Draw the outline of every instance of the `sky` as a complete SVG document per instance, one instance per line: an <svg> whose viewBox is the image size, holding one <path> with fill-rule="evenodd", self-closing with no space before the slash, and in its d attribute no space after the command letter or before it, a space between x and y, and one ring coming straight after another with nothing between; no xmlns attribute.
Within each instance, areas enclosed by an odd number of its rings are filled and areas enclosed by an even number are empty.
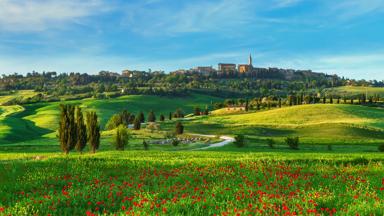
<svg viewBox="0 0 384 216"><path fill-rule="evenodd" d="M33 71L77 72L94 74L102 70L120 72L125 69L152 70L163 70L167 72L183 68L191 68L197 66L212 66L217 67L217 63L247 63L248 55L252 54L254 67L274 67L296 69L305 69L357 79L384 80L384 0L80 0L0 0L0 74L18 73L23 74Z"/></svg>

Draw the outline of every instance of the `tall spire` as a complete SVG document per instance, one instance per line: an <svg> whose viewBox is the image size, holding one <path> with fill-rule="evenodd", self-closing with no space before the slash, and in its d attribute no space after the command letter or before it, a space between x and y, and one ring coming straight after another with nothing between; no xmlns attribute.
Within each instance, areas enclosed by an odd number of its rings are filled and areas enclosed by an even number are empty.
<svg viewBox="0 0 384 216"><path fill-rule="evenodd" d="M249 58L249 65L252 66L252 57L250 53Z"/></svg>

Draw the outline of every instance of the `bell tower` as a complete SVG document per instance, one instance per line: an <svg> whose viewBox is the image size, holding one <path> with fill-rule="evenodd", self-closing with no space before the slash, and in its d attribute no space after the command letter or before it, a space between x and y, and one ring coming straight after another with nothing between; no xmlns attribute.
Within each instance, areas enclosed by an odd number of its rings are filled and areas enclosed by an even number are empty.
<svg viewBox="0 0 384 216"><path fill-rule="evenodd" d="M249 56L249 62L248 62L250 67L251 65L252 67L252 62L253 64L252 59L251 53Z"/></svg>

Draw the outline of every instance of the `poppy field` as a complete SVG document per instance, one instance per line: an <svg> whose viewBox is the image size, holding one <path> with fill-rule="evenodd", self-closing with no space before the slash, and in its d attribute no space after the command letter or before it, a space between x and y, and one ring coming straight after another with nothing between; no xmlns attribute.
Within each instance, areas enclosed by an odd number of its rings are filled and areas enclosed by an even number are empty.
<svg viewBox="0 0 384 216"><path fill-rule="evenodd" d="M309 155L282 157L273 154L266 156L261 154L186 152L174 153L156 152L146 153L144 157L142 152L107 152L94 155L74 156L45 156L38 160L25 157L1 161L0 215L382 215L384 207L384 170L382 158L364 158L352 156L344 156L341 160L338 156L314 157Z"/></svg>

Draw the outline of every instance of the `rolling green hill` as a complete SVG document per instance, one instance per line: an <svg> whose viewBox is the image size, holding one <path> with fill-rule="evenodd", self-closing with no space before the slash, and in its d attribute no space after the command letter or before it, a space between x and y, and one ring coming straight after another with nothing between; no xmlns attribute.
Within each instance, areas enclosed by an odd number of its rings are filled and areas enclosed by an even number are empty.
<svg viewBox="0 0 384 216"><path fill-rule="evenodd" d="M344 86L340 87L327 89L324 91L329 94L341 95L350 96L355 96L363 94L368 94L368 96L378 95L382 97L384 97L384 88L376 87L371 87L353 86Z"/></svg>
<svg viewBox="0 0 384 216"><path fill-rule="evenodd" d="M52 102L50 103L41 103L26 105L24 107L18 106L0 106L0 143L11 143L44 137L55 138L55 131L58 125L59 109L60 102ZM102 128L112 115L125 109L135 114L143 110L146 116L149 111L153 110L158 117L161 113L168 117L169 112L173 112L180 107L185 113L191 113L196 106L203 108L213 102L223 100L220 98L212 97L195 94L188 97L180 98L176 98L153 96L135 95L118 97L118 98L98 100L94 99L77 100L64 103L78 104L85 110L91 110L96 111L100 118Z"/></svg>
<svg viewBox="0 0 384 216"><path fill-rule="evenodd" d="M314 105L304 105L270 110L239 114L223 114L222 110L219 115L215 115L195 120L191 122L186 122L188 131L196 133L206 133L211 134L216 132L220 134L245 134L251 138L258 139L274 138L281 141L288 136L300 136L303 142L310 144L329 144L333 143L337 144L374 143L379 143L384 142L384 110L381 108L374 108L355 105L318 104Z"/></svg>

